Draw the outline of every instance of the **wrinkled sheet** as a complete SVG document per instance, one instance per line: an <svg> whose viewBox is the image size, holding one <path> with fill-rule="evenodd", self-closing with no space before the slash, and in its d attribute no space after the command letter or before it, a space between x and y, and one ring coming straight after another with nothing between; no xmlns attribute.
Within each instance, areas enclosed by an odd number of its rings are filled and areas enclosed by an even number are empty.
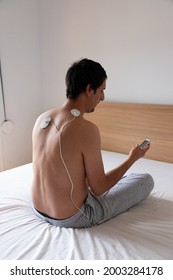
<svg viewBox="0 0 173 280"><path fill-rule="evenodd" d="M30 189L32 177L32 163L0 173L0 260L35 260L56 259L63 260L67 259L94 260L108 260L115 259L119 260L144 259L173 259L173 164L166 163L145 159L141 159L126 173L139 172L146 172L151 174L155 181L155 186L151 194L146 200L132 208L128 211L100 225L86 229L73 229L57 228L37 218L32 210L31 204ZM103 160L106 172L123 161L126 157L125 155L104 151L102 151Z"/></svg>

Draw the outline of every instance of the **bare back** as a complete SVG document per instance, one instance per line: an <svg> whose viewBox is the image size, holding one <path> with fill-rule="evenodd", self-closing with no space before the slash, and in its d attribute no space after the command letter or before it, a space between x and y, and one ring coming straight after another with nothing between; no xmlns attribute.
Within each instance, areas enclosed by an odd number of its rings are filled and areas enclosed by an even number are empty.
<svg viewBox="0 0 173 280"><path fill-rule="evenodd" d="M75 118L68 112L61 110L53 110L46 113L39 117L33 129L33 171L32 198L33 204L36 209L54 218L61 219L67 218L75 214L82 207L88 192L88 187L86 183L86 175L83 155L86 143L86 136L89 130L91 124L82 117ZM49 115L51 119L51 123L44 129L40 127L41 122Z"/></svg>

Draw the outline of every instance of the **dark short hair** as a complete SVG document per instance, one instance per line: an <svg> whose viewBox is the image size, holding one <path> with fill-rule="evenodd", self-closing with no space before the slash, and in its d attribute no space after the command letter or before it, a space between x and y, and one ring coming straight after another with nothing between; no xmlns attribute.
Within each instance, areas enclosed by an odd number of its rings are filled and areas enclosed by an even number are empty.
<svg viewBox="0 0 173 280"><path fill-rule="evenodd" d="M66 95L68 99L76 99L81 93L85 91L88 84L90 84L91 89L95 91L104 81L107 77L106 72L100 63L94 61L86 58L85 58L75 62L74 62L68 70L66 76L65 80L66 84Z"/></svg>

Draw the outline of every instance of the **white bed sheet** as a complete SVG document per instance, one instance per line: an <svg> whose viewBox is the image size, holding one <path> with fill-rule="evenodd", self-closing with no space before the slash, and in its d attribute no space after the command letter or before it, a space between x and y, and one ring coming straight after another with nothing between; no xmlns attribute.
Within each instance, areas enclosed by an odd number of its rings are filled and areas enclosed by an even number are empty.
<svg viewBox="0 0 173 280"><path fill-rule="evenodd" d="M166 260L173 259L173 164L144 159L140 159L127 173L138 172L148 172L154 177L155 183L155 187L148 199L115 218L105 223L92 228L82 229L73 229L57 228L45 222L38 219L33 212L31 206L30 189L32 177L32 165L28 164L23 166L0 173L0 259L5 260L38 259L57 259L62 260L67 259L108 260L115 259L119 260L162 259ZM127 157L125 155L104 151L102 153L106 172L120 163Z"/></svg>

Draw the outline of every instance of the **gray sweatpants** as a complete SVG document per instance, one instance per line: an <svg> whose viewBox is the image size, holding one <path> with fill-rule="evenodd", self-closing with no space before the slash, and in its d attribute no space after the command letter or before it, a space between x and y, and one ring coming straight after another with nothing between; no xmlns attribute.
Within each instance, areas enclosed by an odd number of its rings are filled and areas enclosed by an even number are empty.
<svg viewBox="0 0 173 280"><path fill-rule="evenodd" d="M82 228L91 227L97 225L118 215L126 211L130 208L148 197L154 186L154 182L152 176L146 173L142 174L138 174L134 173L123 177L117 184L104 194L99 196L95 196L92 192L88 192L88 197L87 195L86 201L82 208L76 214L69 218L61 220L46 217L39 212L34 208L33 209L36 215L43 220L44 220L57 227L74 228Z"/></svg>

